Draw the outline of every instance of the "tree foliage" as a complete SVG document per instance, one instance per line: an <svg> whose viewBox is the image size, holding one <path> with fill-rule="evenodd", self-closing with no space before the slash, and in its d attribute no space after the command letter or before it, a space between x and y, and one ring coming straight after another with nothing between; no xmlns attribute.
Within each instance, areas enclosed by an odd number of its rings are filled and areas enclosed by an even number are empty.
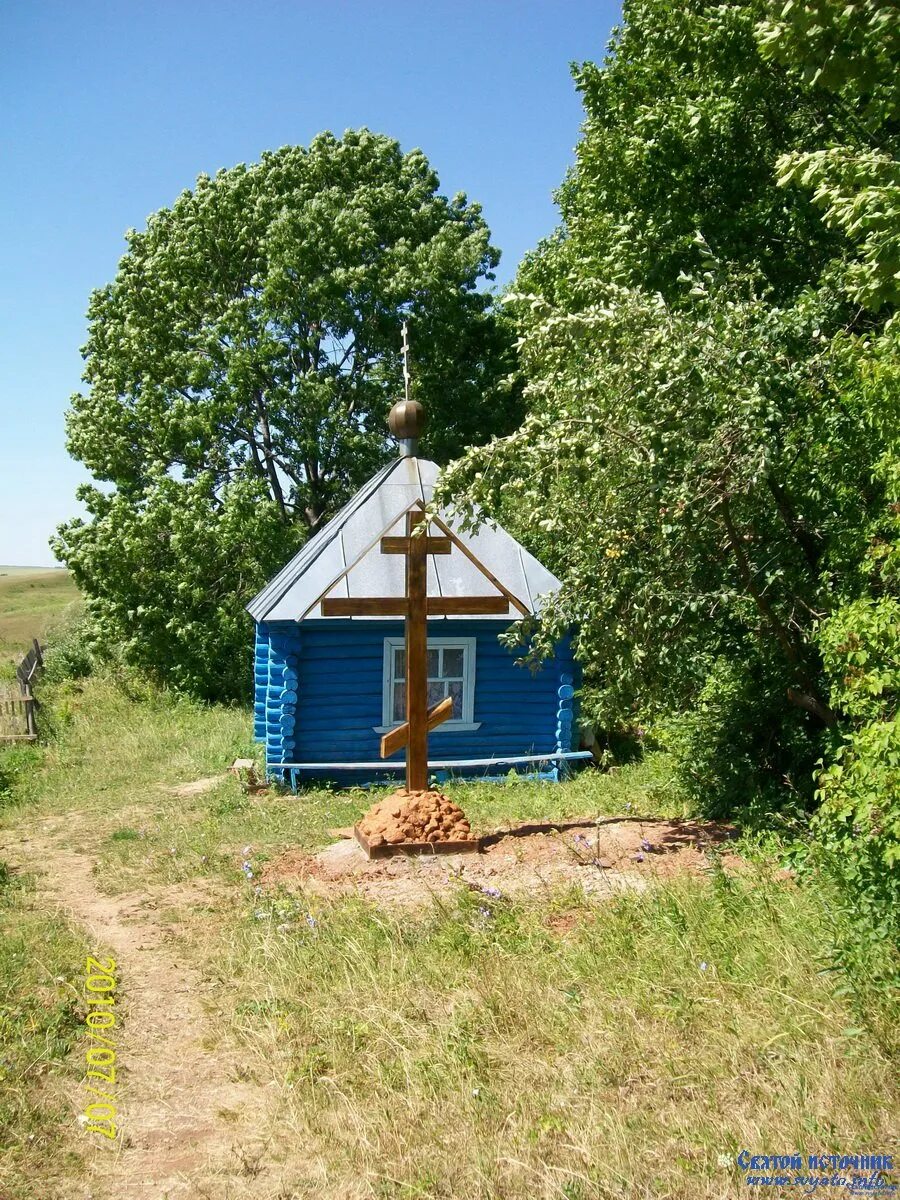
<svg viewBox="0 0 900 1200"><path fill-rule="evenodd" d="M607 727L650 723L678 752L682 779L698 801L720 812L764 798L764 808L790 797L812 800L814 760L846 724L822 662L821 625L868 586L861 566L892 499L887 475L876 470L885 433L861 389L846 386L860 339L878 337L879 321L847 284L858 248L841 224L824 221L815 196L779 184L777 165L792 155L826 153L857 138L859 116L789 60L759 49L767 8L763 1L726 4L632 0L604 63L577 69L587 115L575 167L559 192L563 224L524 262L509 302L518 325L527 414L521 429L469 454L446 474L443 490L476 520L475 505L510 524L555 569L564 587L533 634L533 653L541 655L568 621L577 624L585 670L587 712Z"/></svg>
<svg viewBox="0 0 900 1200"><path fill-rule="evenodd" d="M86 597L95 640L109 643L127 662L177 688L210 699L235 697L247 693L253 632L243 606L300 543L298 526L286 528L278 509L257 479L243 476L216 492L212 475L202 473L192 480L174 480L163 468L150 472L138 499L122 490L106 493L87 484L79 491L92 519L71 521L60 536L58 553L65 555Z"/></svg>
<svg viewBox="0 0 900 1200"><path fill-rule="evenodd" d="M878 440L869 468L886 501L868 510L856 536L856 572L845 577L841 598L817 632L831 704L842 714L841 722L831 731L818 780L819 809L813 827L829 871L839 880L850 924L859 938L884 944L890 956L900 944L900 331L895 318L877 338L846 340L840 347L845 364L841 398L864 413ZM858 948L848 942L843 951L853 964ZM900 972L900 964L893 958L894 984Z"/></svg>
<svg viewBox="0 0 900 1200"><path fill-rule="evenodd" d="M702 692L714 704L708 678L718 662L734 662L753 677L753 691L784 711L784 738L757 747L755 767L780 786L788 773L799 790L810 791L816 730L834 723L814 635L818 621L829 611L835 577L855 571L867 511L884 506L884 488L868 476L880 434L855 407L839 402L835 367L825 331L842 304L833 298L809 296L804 303L782 310L759 296L749 279L719 281L713 264L705 275L684 285L686 296L676 307L641 289L608 288L606 302L567 314L532 296L511 296L520 323L529 415L516 433L472 453L445 473L443 487L471 517L478 507L514 527L561 577L564 587L533 634L533 653L545 653L568 622L577 624L591 716L604 727L638 723L693 707Z"/></svg>
<svg viewBox="0 0 900 1200"><path fill-rule="evenodd" d="M824 97L807 89L759 51L755 29L765 10L759 0L722 4L699 0L629 0L603 64L584 63L575 70L575 81L584 99L585 119L574 167L558 192L562 221L558 234L543 244L520 271L519 290L537 291L555 303L574 309L590 302L597 280L661 291L671 301L681 297L678 275L701 267L698 233L719 259L758 271L782 301L816 276L840 245L803 192L779 190L772 168L779 155L824 146L845 121L831 113Z"/></svg>
<svg viewBox="0 0 900 1200"><path fill-rule="evenodd" d="M511 364L511 336L482 287L499 258L477 204L439 194L437 177L420 150L404 154L390 138L362 130L316 137L308 148L291 146L207 178L127 235L128 246L114 281L91 296L85 374L88 391L74 397L67 424L70 452L89 468L99 483L80 492L90 518L62 526L53 548L72 570L105 637L124 641L132 660L205 695L234 694L247 669L249 630L239 611L256 587L379 467L389 453L384 418L400 390L400 322L411 317L418 395L427 403L431 425L423 449L442 460L488 434L513 428L519 405L517 391L496 386Z"/></svg>
<svg viewBox="0 0 900 1200"><path fill-rule="evenodd" d="M782 154L775 165L780 185L805 190L823 211L826 226L844 233L858 251L847 265L845 285L854 300L874 311L900 300L900 163L896 152L900 128L900 90L897 86L897 70L900 63L900 7L880 0L804 0L769 0L766 19L759 24L757 32L763 54L791 69L807 86L808 94L825 94L840 118L840 136L835 129L829 146L817 149L813 144Z"/></svg>
<svg viewBox="0 0 900 1200"><path fill-rule="evenodd" d="M850 298L882 316L859 335L835 339L835 350L842 361L841 402L860 411L878 439L867 469L886 500L863 514L846 559L856 566L840 578L831 612L817 632L831 704L843 717L830 734L818 781L820 808L813 826L823 859L838 882L855 938L841 949L851 967L859 957L859 943L879 942L895 953L900 933L900 518L900 336L893 310L900 298L900 93L896 87L900 58L900 10L895 4L869 0L840 3L835 0L768 1L766 18L757 29L763 51L796 73L808 88L826 92L833 106L853 116L841 140L825 149L807 149L782 156L776 165L781 184L809 190L829 226L843 231L853 248L839 277ZM895 957L886 973L887 982L900 971Z"/></svg>

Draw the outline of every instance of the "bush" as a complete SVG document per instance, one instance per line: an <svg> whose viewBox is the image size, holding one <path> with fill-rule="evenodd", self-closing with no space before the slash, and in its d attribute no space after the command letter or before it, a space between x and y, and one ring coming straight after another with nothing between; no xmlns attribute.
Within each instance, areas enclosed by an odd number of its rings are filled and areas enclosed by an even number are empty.
<svg viewBox="0 0 900 1200"><path fill-rule="evenodd" d="M70 679L82 679L92 674L96 664L96 634L90 617L80 607L66 614L48 634L47 643L44 653L45 670L43 678L46 682L55 683Z"/></svg>
<svg viewBox="0 0 900 1200"><path fill-rule="evenodd" d="M812 826L820 862L838 885L841 906L845 911L850 936L842 940L841 954L852 970L864 948L875 946L881 955L878 973L887 982L900 978L900 965L895 948L900 940L900 651L900 600L890 596L858 599L841 607L823 626L819 637L826 672L831 682L831 704L845 716L839 733L834 735L817 781L821 806Z"/></svg>
<svg viewBox="0 0 900 1200"><path fill-rule="evenodd" d="M0 747L0 810L14 803L22 788L22 782L36 767L40 761L41 753L33 744L20 743Z"/></svg>
<svg viewBox="0 0 900 1200"><path fill-rule="evenodd" d="M714 662L694 707L663 725L658 733L675 758L675 779L694 808L713 817L738 816L751 823L770 821L772 812L804 809L813 802L813 772L820 739L811 717L799 710L791 710L784 702L786 683L775 670L755 657L743 660L721 657Z"/></svg>

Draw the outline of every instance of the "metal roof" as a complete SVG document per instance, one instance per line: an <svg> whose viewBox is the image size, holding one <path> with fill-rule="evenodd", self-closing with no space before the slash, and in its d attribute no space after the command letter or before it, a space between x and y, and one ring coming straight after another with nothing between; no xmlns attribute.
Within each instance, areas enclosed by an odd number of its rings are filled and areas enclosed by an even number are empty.
<svg viewBox="0 0 900 1200"><path fill-rule="evenodd" d="M321 600L326 597L404 597L405 588L405 558L380 553L380 537L403 532L406 512L431 499L439 468L433 462L413 457L399 457L377 474L316 534L246 607L256 621L322 619ZM502 528L485 524L475 533L464 532L441 512L440 517L483 567L530 612L540 611L540 597L559 590L560 582ZM428 555L428 596L447 596L498 595L498 589L456 545L450 555ZM505 621L519 618L521 614L511 604L507 613L486 618ZM357 620L382 619L377 617L353 617ZM432 619L456 620L460 617L441 617Z"/></svg>

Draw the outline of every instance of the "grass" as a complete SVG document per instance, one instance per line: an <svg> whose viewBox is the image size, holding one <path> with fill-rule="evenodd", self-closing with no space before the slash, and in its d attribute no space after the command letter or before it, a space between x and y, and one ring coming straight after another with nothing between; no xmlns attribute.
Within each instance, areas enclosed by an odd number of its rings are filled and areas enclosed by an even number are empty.
<svg viewBox="0 0 900 1200"><path fill-rule="evenodd" d="M236 929L219 932L231 952L219 970L239 982L232 1022L259 1077L287 1088L286 1132L319 1163L319 1176L295 1185L298 1195L419 1197L710 1198L743 1194L733 1157L745 1146L778 1150L888 1145L892 1107L891 1064L851 1022L822 967L822 914L816 897L756 873L739 882L678 883L591 909L576 895L558 895L548 903L513 904L460 893L456 903L413 921L352 901L333 904L259 898ZM565 938L552 931L553 908L576 918Z"/></svg>
<svg viewBox="0 0 900 1200"><path fill-rule="evenodd" d="M245 795L223 768L235 757L253 753L246 711L197 705L126 681L94 678L48 691L54 740L40 751L20 751L2 819L11 829L50 814L69 813L72 845L96 856L98 885L115 894L212 875L232 902L180 913L184 949L215 987L220 1036L241 1041L249 1073L281 1090L285 1107L271 1152L296 1168L292 1196L562 1199L663 1197L720 1200L743 1192L732 1158L743 1146L762 1152L885 1150L898 1097L883 1044L860 1022L830 965L827 895L778 880L763 861L740 878L673 882L596 907L579 892L559 892L520 904L461 893L415 918L353 900L255 893L238 869L247 844L256 864L295 844L313 849L329 841L328 828L348 824L372 801L367 792ZM605 775L586 773L568 784L473 785L460 795L475 825L486 829L516 819L620 812L679 813L662 758ZM218 777L209 790L180 796L169 789L206 777ZM27 949L12 968L19 994L28 994ZM40 945L42 931L25 927L22 945Z"/></svg>
<svg viewBox="0 0 900 1200"><path fill-rule="evenodd" d="M0 666L6 667L23 656L30 647L33 638L43 639L47 631L65 610L78 599L77 588L66 570L0 566Z"/></svg>
<svg viewBox="0 0 900 1200"><path fill-rule="evenodd" d="M315 790L296 796L274 790L249 798L225 769L235 758L260 754L249 737L249 715L242 709L199 705L147 687L125 688L110 677L45 689L44 723L55 722L54 741L41 753L41 767L33 769L27 753L12 803L37 816L72 812L71 838L74 847L98 853L100 885L109 892L136 890L148 884L168 884L215 873L230 883L239 882L242 846L252 844L256 861L265 861L291 845L316 850L330 841L329 828L351 825L373 801L372 793L361 789L338 792ZM447 789L460 799L477 828L492 829L513 820L557 819L590 813L615 813L630 805L648 814L677 813L682 809L665 788L665 763L659 759L608 774L586 773L566 785L526 783L455 785ZM193 795L178 794L179 786L204 778L215 779L210 789Z"/></svg>
<svg viewBox="0 0 900 1200"><path fill-rule="evenodd" d="M32 1181L53 1179L78 1172L80 1157L66 1133L72 1114L63 1087L81 1077L81 1065L74 1053L83 1032L83 1014L79 1006L82 967L88 946L79 933L58 917L46 914L36 902L29 880L13 876L0 861L0 1194L13 1200L33 1197Z"/></svg>

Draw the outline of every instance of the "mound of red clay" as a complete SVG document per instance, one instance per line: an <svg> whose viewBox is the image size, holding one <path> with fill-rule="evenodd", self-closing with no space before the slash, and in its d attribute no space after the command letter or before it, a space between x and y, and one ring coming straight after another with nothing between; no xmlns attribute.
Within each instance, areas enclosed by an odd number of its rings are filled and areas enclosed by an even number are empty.
<svg viewBox="0 0 900 1200"><path fill-rule="evenodd" d="M442 793L429 790L409 793L404 790L398 790L376 804L358 821L358 827L371 846L412 842L443 842L472 840L470 825L462 810Z"/></svg>

